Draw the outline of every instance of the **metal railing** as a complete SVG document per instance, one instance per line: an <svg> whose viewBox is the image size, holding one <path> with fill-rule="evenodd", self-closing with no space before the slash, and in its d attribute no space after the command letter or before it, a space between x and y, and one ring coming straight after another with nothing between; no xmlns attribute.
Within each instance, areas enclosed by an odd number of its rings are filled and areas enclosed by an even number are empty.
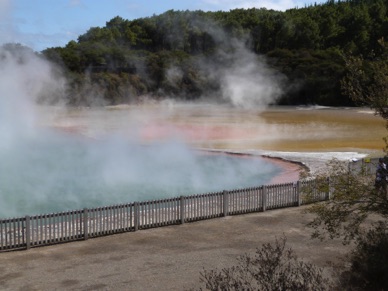
<svg viewBox="0 0 388 291"><path fill-rule="evenodd" d="M251 188L241 189L165 199L139 202L95 208L56 213L5 219L0 219L0 251L16 250L86 239L118 233L134 231L151 228L197 221L230 215L235 215L301 205L305 203L302 198L301 185L314 187L314 180L290 183L262 186ZM313 201L319 201L327 199L327 193L316 193Z"/></svg>
<svg viewBox="0 0 388 291"><path fill-rule="evenodd" d="M231 215L235 215L303 205L330 199L330 193L320 190L315 179L310 179L290 183L267 185L257 187L225 191L165 199L131 203L95 208L56 213L5 219L0 219L0 251L16 250L86 239L118 233L136 231L138 230L197 221ZM356 171L363 171L367 174L373 174L376 169L378 158L353 161L349 163L349 170Z"/></svg>

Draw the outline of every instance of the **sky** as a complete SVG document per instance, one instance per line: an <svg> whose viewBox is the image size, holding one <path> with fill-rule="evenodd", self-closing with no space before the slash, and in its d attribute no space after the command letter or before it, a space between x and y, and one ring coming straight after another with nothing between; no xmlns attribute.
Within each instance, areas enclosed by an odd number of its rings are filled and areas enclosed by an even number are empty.
<svg viewBox="0 0 388 291"><path fill-rule="evenodd" d="M78 36L84 34L90 27L102 27L111 19L117 16L130 20L161 14L168 10L192 10L215 11L227 11L237 8L264 8L282 11L293 8L301 8L311 4L328 2L324 0L208 0L198 0L194 1L182 0L0 0L0 44L9 43L19 43L29 47L38 52L50 47L65 46L70 40L77 40Z"/></svg>

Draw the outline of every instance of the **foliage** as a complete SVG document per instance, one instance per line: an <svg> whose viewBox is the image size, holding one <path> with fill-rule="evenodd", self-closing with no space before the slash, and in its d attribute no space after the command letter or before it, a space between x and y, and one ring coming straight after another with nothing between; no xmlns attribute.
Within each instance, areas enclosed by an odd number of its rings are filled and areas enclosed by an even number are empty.
<svg viewBox="0 0 388 291"><path fill-rule="evenodd" d="M330 200L310 206L306 211L315 214L314 219L308 225L314 229L313 237L322 239L339 237L343 238L344 243L355 242L355 247L350 255L349 266L344 268L339 277L339 290L388 290L388 269L386 263L388 256L388 203L386 190L376 187L374 173L369 173L362 168L336 160L332 160L326 169L317 174L318 187L324 191L330 191ZM326 177L330 177L330 183L325 182Z"/></svg>
<svg viewBox="0 0 388 291"><path fill-rule="evenodd" d="M126 73L139 80L140 87L130 88L133 94L145 94L161 97L186 98L195 99L205 96L216 95L221 86L219 80L208 77L208 71L198 64L204 64L226 69L231 66L230 58L219 58L220 54L226 55L236 51L236 42L243 44L250 52L268 57L270 64L288 77L290 90L286 92L280 102L284 104L317 103L323 105L352 105L349 99L342 94L339 81L344 75L345 63L341 57L341 53L358 54L365 57L370 50L378 51L377 39L388 36L388 3L383 0L347 0L291 9L284 12L264 9L235 9L227 12L181 11L170 10L160 15L130 20L117 16L108 21L104 27L92 27L85 33L63 47L48 48L41 53L51 60L61 65L72 74L84 74L96 79L93 75L102 73L113 74L112 78L119 78L113 87L109 87L110 94L105 94L108 103L124 102L128 99L115 96L123 88L127 86L127 79L120 73ZM175 78L174 83L167 79L172 67L183 73L180 78ZM78 87L71 83L68 95L77 94L73 89ZM80 79L73 79L76 83Z"/></svg>
<svg viewBox="0 0 388 291"><path fill-rule="evenodd" d="M350 258L351 266L349 270L342 273L340 277L340 290L388 290L388 267L387 263L388 257L388 226L386 222L380 222L377 226L361 236L358 240L355 248L352 252Z"/></svg>
<svg viewBox="0 0 388 291"><path fill-rule="evenodd" d="M380 46L377 51L372 52L367 58L360 56L349 56L345 57L347 73L342 82L343 91L359 104L368 106L375 110L375 112L386 120L388 129L388 44L385 43L384 39L380 39L378 42Z"/></svg>
<svg viewBox="0 0 388 291"><path fill-rule="evenodd" d="M23 58L35 53L31 49L18 43L6 43L1 46L0 51L0 59L2 60L6 58L6 54L9 54L15 57L16 57L19 62L24 62Z"/></svg>
<svg viewBox="0 0 388 291"><path fill-rule="evenodd" d="M367 218L373 215L378 219L388 219L388 202L386 198L386 193L375 187L374 182L374 175L367 175L362 168L356 170L349 168L349 163L334 159L328 163L327 167L315 175L318 182L317 187L325 191L330 191L330 200L320 203L314 204L307 209L307 212L312 213L316 215L313 221L309 224L314 230L313 237L323 239L327 237L331 238L340 237L344 238L344 243L348 243L359 236L361 234ZM330 177L330 184L327 183L327 177ZM313 194L307 193L307 197Z"/></svg>
<svg viewBox="0 0 388 291"><path fill-rule="evenodd" d="M316 215L310 226L314 228L314 236L320 238L331 237L343 237L345 243L353 241L357 244L350 257L350 268L342 273L340 277L340 290L388 290L388 269L386 263L388 256L388 235L387 231L388 221L388 203L387 182L385 178L376 185L374 173L368 175L361 168L358 172L350 170L349 164L332 161L327 170L319 173L317 177L330 177L330 188L331 196L329 201L311 206L307 211ZM388 130L388 47L383 38L378 41L379 46L366 55L344 55L346 73L341 82L341 87L344 93L350 97L356 104L370 107L379 115L386 120ZM382 17L376 10L377 17ZM322 188L329 185L322 184Z"/></svg>
<svg viewBox="0 0 388 291"><path fill-rule="evenodd" d="M383 38L377 42L381 45L379 53L374 52L366 58L359 56L358 57L350 56L346 58L346 63L347 75L343 82L343 87L344 91L357 101L364 105L366 104L378 110L383 110L386 105L386 97L388 90L386 85L388 76L388 47ZM387 118L386 111L381 111L383 117Z"/></svg>
<svg viewBox="0 0 388 291"><path fill-rule="evenodd" d="M238 258L238 263L231 267L222 269L221 271L215 270L204 270L201 274L201 282L205 285L204 290L331 290L331 283L322 275L322 270L309 263L299 260L291 249L286 249L286 238L282 237L279 241L277 238L275 244L268 243L257 249L254 255L246 254Z"/></svg>
<svg viewBox="0 0 388 291"><path fill-rule="evenodd" d="M333 48L325 50L295 50L291 51L287 49L275 49L267 54L271 59L271 64L277 69L282 71L288 77L290 91L278 102L283 105L302 104L329 104L333 106L348 105L352 104L349 98L337 95L340 90L340 81L344 74L344 63L340 50Z"/></svg>

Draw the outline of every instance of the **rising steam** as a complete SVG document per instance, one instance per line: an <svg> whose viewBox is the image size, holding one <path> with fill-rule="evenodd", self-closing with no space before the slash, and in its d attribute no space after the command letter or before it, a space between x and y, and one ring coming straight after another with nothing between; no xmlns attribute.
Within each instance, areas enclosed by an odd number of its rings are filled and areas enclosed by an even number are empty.
<svg viewBox="0 0 388 291"><path fill-rule="evenodd" d="M263 107L271 104L275 104L277 100L283 92L282 83L284 81L284 77L270 69L266 65L263 59L249 51L239 43L236 47L232 55L229 55L230 65L219 73L223 100L231 102L234 106L246 108L259 107Z"/></svg>
<svg viewBox="0 0 388 291"><path fill-rule="evenodd" d="M90 139L84 136L64 133L51 127L57 122L57 113L65 114L60 105L65 104L66 82L59 69L31 50L19 45L5 45L0 50L0 218L83 208L189 194L205 193L209 191L255 186L268 182L279 170L275 165L253 159L242 160L225 156L214 157L199 155L183 142L183 138L177 133L164 140L146 142L142 140L143 126L155 123L168 114L168 107L161 104L153 117L142 111L140 117L131 111L124 112L118 117L104 107L83 111L80 119L72 119L70 126L76 128L93 125L97 133ZM241 107L264 106L273 102L282 92L281 79L268 69L263 61L236 41L230 41L218 27L206 25L208 32L227 50L216 52L216 63L203 58L197 62L204 74L219 84L222 101ZM93 104L103 105L102 98L92 89L95 84L84 84L81 97ZM183 70L172 66L167 72L166 78L172 85L182 78ZM110 127L113 115L115 124L120 123L120 128ZM39 103L49 104L57 107L40 107ZM76 109L69 109L71 115Z"/></svg>
<svg viewBox="0 0 388 291"><path fill-rule="evenodd" d="M198 154L183 142L178 134L161 141L144 142L141 138L142 125L153 123L156 117L142 112L139 118L130 111L120 111L120 118L106 108L87 109L79 111L70 108L68 113L82 112L71 126L93 125L98 133L91 139L81 135L65 133L51 128L58 118L50 115L59 107L41 107L36 105L40 101L57 102L64 91L66 83L55 67L29 50L16 46L13 50L5 49L0 50L0 218L62 211L152 199L236 188L253 186L268 182L279 169L275 166L253 159L242 160L225 156L219 156L212 158ZM164 107L160 106L157 110L159 117L169 113L163 112ZM110 122L121 123L120 129L112 128Z"/></svg>
<svg viewBox="0 0 388 291"><path fill-rule="evenodd" d="M36 115L34 113L34 108L39 98L43 98L49 96L54 97L60 95L64 92L65 82L51 64L37 55L31 50L25 47L18 45L6 45L0 48L0 143L0 147L11 146L21 137L33 133Z"/></svg>

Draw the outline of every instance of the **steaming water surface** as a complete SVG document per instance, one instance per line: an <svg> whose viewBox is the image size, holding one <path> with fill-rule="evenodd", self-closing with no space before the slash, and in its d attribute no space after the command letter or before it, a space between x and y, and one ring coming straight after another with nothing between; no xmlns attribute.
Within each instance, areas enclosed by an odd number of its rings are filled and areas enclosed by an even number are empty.
<svg viewBox="0 0 388 291"><path fill-rule="evenodd" d="M276 107L264 110L252 109L238 109L225 106L164 104L166 105L129 106L93 109L78 109L62 110L54 108L38 108L35 127L3 128L0 146L0 217L9 217L47 213L162 198L257 186L267 183L282 171L278 166L260 158L245 158L199 151L193 148L243 151L255 149L279 151L349 151L368 152L382 149L384 145L382 139L385 134L384 122L367 110L353 109Z"/></svg>
<svg viewBox="0 0 388 291"><path fill-rule="evenodd" d="M374 115L371 110L363 108L296 107L270 107L263 109L242 109L225 106L206 105L168 104L166 105L128 106L107 108L96 110L72 110L63 112L47 123L69 131L77 132L87 136L97 137L106 132L114 131L133 136L137 135L144 141L158 139L178 138L196 147L215 149L234 149L238 150L255 149L278 151L342 151L347 150L367 152L372 151L381 151L384 147L383 138L386 134L385 124L383 119Z"/></svg>
<svg viewBox="0 0 388 291"><path fill-rule="evenodd" d="M39 97L50 102L60 101L65 96L66 80L58 69L31 51L14 52L1 50L0 83L0 217L8 217L76 209L157 198L224 190L264 184L281 171L276 165L260 159L245 159L223 155L200 154L192 148L227 150L242 152L254 150L287 151L374 151L383 149L384 124L382 120L359 109L305 108L279 108L259 109L253 107L270 103L281 93L281 77L267 69L265 65L256 63L257 57L247 53L240 46L236 51L238 56L235 70L229 66L227 72L211 72L220 75L222 87L222 98L231 104L247 106L251 109L243 109L205 104L178 104L168 101L152 104L99 108L67 109L34 106ZM87 96L96 101L98 96Z"/></svg>
<svg viewBox="0 0 388 291"><path fill-rule="evenodd" d="M191 194L199 194L222 190L258 186L269 182L280 170L277 166L258 158L239 158L234 156L196 152L179 141L154 142L150 144L144 145L115 136L102 140L95 140L75 135L46 130L41 132L37 138L20 139L16 146L0 151L0 202L2 206L1 217L8 217L48 213L131 202L165 198Z"/></svg>

